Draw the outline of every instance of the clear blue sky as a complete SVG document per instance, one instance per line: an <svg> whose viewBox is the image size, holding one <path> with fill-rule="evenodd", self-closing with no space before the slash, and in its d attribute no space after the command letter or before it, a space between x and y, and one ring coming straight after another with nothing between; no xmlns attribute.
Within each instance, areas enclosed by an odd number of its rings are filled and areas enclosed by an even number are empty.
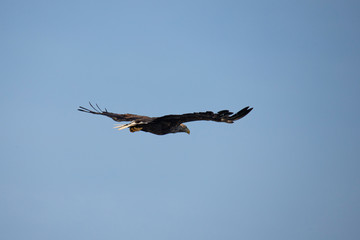
<svg viewBox="0 0 360 240"><path fill-rule="evenodd" d="M239 239L258 240L305 240L360 239L360 13L360 1L195 1L5 1L0 2L0 90L1 123L0 129L0 238L6 240L56 239L197 240ZM174 134L159 136L141 132L115 131L112 119L81 113L76 110L79 105L86 106L89 100L113 112L142 114L152 116L199 111L238 110L248 105L255 108L250 114L234 124L203 122L188 123L192 135Z"/></svg>

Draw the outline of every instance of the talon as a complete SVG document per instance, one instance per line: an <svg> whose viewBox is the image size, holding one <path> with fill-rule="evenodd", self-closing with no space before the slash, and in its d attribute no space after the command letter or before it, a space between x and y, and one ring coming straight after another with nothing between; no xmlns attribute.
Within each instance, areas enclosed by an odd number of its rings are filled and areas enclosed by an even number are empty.
<svg viewBox="0 0 360 240"><path fill-rule="evenodd" d="M130 132L134 132L142 130L142 127L130 127Z"/></svg>

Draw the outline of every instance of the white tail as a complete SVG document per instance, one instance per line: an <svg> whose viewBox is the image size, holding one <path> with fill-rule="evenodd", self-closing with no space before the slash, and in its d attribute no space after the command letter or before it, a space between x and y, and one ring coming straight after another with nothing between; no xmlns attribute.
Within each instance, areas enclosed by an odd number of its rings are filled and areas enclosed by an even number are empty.
<svg viewBox="0 0 360 240"><path fill-rule="evenodd" d="M118 126L113 127L116 128L119 130L122 130L136 125L139 124L134 121L126 124L114 124Z"/></svg>

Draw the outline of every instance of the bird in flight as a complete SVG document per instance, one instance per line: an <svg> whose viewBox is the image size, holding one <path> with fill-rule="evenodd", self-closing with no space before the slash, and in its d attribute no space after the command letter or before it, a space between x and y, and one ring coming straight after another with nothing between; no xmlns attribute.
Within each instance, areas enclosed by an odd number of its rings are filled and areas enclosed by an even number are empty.
<svg viewBox="0 0 360 240"><path fill-rule="evenodd" d="M159 117L151 117L132 114L120 114L108 112L106 108L103 111L96 103L96 108L89 102L92 110L81 106L77 109L80 111L93 114L102 115L109 117L118 122L130 122L125 124L117 124L116 128L119 130L129 128L130 132L142 131L152 133L158 135L166 135L164 134L183 132L190 134L190 131L187 126L182 123L188 122L205 120L208 121L231 123L242 118L248 114L253 108L246 107L234 114L228 110L223 110L216 113L210 111L204 112L198 112L175 115L167 115Z"/></svg>

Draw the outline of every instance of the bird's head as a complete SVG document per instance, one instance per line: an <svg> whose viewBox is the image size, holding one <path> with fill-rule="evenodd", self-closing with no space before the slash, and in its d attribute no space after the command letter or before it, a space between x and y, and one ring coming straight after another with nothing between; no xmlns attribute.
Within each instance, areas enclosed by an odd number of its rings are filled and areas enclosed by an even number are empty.
<svg viewBox="0 0 360 240"><path fill-rule="evenodd" d="M180 124L177 129L177 132L185 132L189 134L190 134L190 131L186 125L182 124Z"/></svg>

